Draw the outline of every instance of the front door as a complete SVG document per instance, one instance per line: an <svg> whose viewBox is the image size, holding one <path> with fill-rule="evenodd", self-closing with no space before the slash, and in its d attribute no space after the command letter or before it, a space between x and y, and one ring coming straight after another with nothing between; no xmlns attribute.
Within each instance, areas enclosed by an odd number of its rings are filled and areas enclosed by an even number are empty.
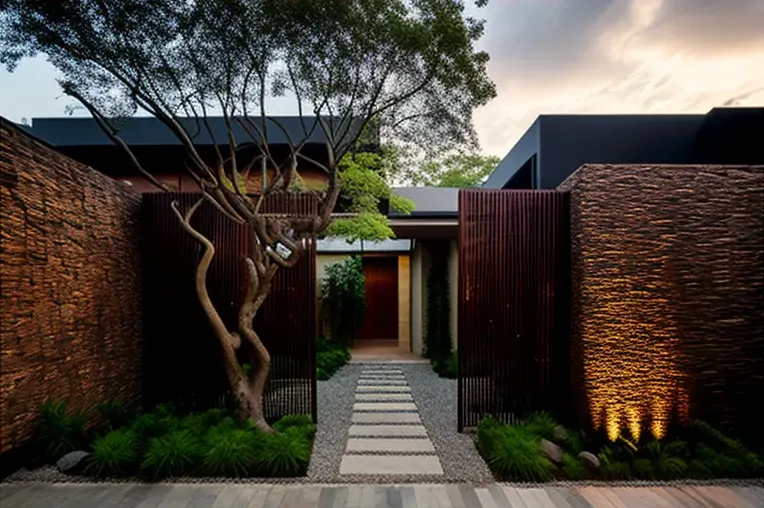
<svg viewBox="0 0 764 508"><path fill-rule="evenodd" d="M385 257L363 257L363 267L365 278L365 292L367 308L358 338L368 340L386 340L398 342L398 263L397 256L389 256Z"/></svg>

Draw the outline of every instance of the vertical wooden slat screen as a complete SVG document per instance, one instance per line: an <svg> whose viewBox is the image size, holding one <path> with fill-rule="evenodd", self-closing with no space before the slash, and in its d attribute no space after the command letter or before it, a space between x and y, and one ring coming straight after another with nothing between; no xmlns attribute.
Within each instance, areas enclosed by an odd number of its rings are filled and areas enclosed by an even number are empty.
<svg viewBox="0 0 764 508"><path fill-rule="evenodd" d="M459 192L459 262L458 353L459 369L458 392L458 429L475 426L488 413L509 424L528 411L544 410L559 414L564 408L568 386L569 343L568 334L568 247L565 240L564 208L563 193L554 191L518 191L466 189Z"/></svg>
<svg viewBox="0 0 764 508"><path fill-rule="evenodd" d="M211 331L199 304L194 287L194 273L202 252L202 246L182 229L170 206L171 200L177 200L182 211L189 208L200 196L195 193L144 193L144 300L146 388L145 400L149 403L188 397L206 400L217 399L229 390L221 360L218 340ZM280 270L275 277L270 294L255 318L255 328L272 356L272 368L265 399L266 417L276 418L285 414L316 414L316 392L314 346L315 332L315 243L311 241L306 253L294 268ZM231 330L236 329L238 307L245 293L245 276L244 255L251 252L253 235L247 227L235 223L205 202L194 216L191 224L214 243L216 251L207 276L208 292L222 319ZM318 207L313 196L277 195L264 200L264 213L314 214Z"/></svg>

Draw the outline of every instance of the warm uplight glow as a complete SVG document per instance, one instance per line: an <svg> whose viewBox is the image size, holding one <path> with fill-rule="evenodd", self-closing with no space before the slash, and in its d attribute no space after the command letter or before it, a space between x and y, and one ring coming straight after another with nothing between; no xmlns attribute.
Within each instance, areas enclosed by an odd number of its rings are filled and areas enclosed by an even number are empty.
<svg viewBox="0 0 764 508"><path fill-rule="evenodd" d="M632 240L628 245L618 245L623 239L608 235L608 245L624 248L588 253L584 247L584 269L602 270L611 255L627 266L632 258L663 265L664 269L641 274L640 281L621 275L631 270L615 271L611 276L593 279L588 294L596 296L588 301L590 310L581 322L584 370L590 412L595 429L603 430L612 442L621 436L635 442L646 432L659 439L664 437L671 419L676 415L685 420L689 412L689 403L686 388L687 381L680 367L678 328L671 318L671 302L674 298L670 262L650 245L640 245Z"/></svg>

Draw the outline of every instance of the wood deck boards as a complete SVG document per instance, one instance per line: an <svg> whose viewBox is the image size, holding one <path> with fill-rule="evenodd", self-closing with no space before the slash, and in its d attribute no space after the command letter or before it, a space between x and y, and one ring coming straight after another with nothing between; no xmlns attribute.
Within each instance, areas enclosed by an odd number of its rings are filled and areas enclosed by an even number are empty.
<svg viewBox="0 0 764 508"><path fill-rule="evenodd" d="M608 487L516 487L499 484L481 486L446 484L391 485L364 484L334 485L288 485L230 484L127 485L59 484L40 485L24 484L0 484L0 505L4 508L70 507L157 508L225 507L248 508L546 508L764 508L764 488L756 486Z"/></svg>

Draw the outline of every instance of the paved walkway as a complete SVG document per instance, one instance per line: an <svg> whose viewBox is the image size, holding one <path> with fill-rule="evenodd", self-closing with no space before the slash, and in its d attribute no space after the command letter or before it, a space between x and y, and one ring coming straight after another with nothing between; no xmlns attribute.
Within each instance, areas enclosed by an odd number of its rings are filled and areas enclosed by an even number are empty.
<svg viewBox="0 0 764 508"><path fill-rule="evenodd" d="M189 508L193 507L268 508L633 508L761 508L764 504L764 490L760 487L691 487L609 488L589 487L575 488L553 487L519 488L503 485L480 487L461 484L431 485L338 485L324 486L312 485L182 484L174 485L112 484L108 485L62 484L39 485L21 484L0 484L0 505L4 508L129 508Z"/></svg>
<svg viewBox="0 0 764 508"><path fill-rule="evenodd" d="M340 466L340 477L354 476L358 479L365 476L376 477L383 476L392 481L398 476L422 476L443 477L444 472L432 442L423 423L404 373L399 365L381 363L364 365L355 389L353 410L346 447Z"/></svg>

